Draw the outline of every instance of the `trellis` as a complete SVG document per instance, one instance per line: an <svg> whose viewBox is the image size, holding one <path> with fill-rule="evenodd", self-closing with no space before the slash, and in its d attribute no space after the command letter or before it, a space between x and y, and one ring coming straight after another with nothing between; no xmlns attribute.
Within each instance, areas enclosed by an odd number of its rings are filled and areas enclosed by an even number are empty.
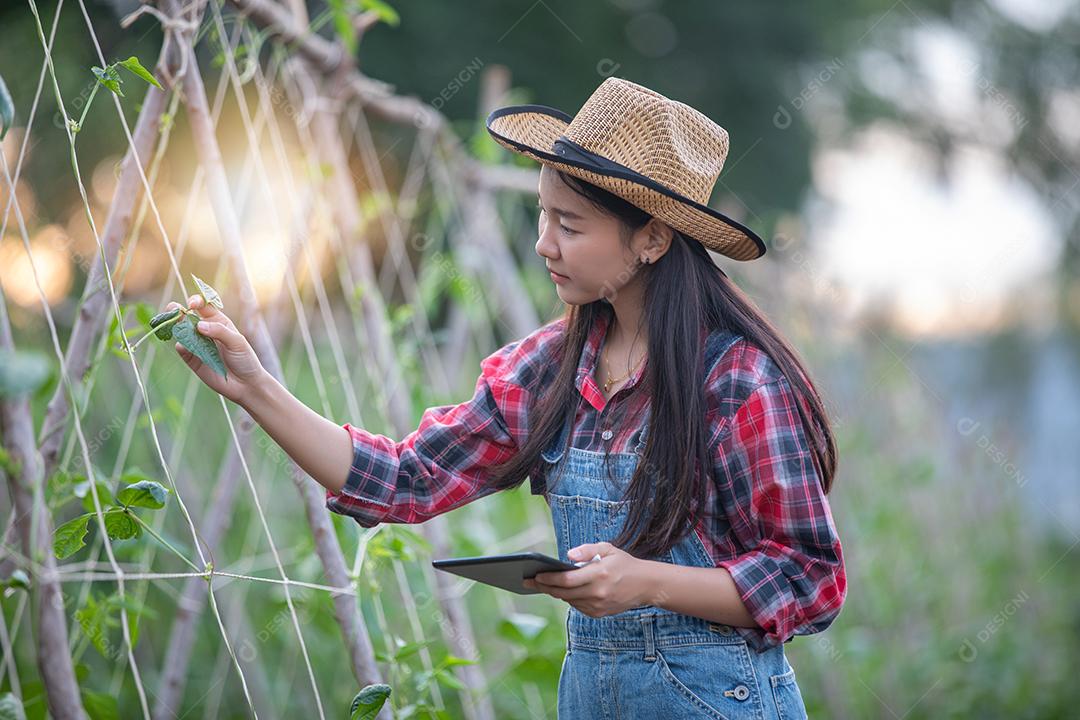
<svg viewBox="0 0 1080 720"><path fill-rule="evenodd" d="M380 381L374 402L399 437L412 430L408 381L399 371L383 297L396 280L408 302L419 307L418 282L405 248L411 207L426 180L449 202L458 232L453 239L461 264L487 287L496 304L495 317L516 337L530 332L540 322L531 302L514 278L518 272L502 235L492 193L499 187L534 191L534 173L483 168L469 160L444 118L434 109L358 72L343 46L311 33L302 1L280 6L266 0L231 0L243 16L228 27L219 1L187 3L165 0L124 20L151 13L162 26L165 38L155 72L166 89L149 88L132 131L118 99L109 93L129 145L103 229L95 225L75 152L77 129L65 128L72 151L72 170L97 248L66 350L62 348L45 292L37 285L61 377L37 439L26 400L2 400L4 444L16 464L7 477L13 506L4 533L4 552L32 575L30 606L37 634L38 666L53 717L84 717L60 583L79 583L82 601L95 581L115 582L122 600L128 591L125 582L184 579L157 686L149 697L134 651L126 612L119 613L125 646L111 677L114 694L127 676L136 684L142 717L169 718L180 705L197 622L208 603L224 644L217 665L233 667L252 716L274 715L259 693L261 667L243 662L228 626L247 622L239 602L227 623L214 591L231 578L281 587L316 713L328 716L291 593L294 587L328 593L358 688L384 680L357 599L357 583L367 545L381 528L357 529L357 553L348 564L324 505L324 490L290 461L287 465L302 502L327 584L306 583L289 578L262 509L250 462L254 421L219 398L233 441L203 515L197 521L188 508L190 479L175 470L186 446L186 428L173 436L147 412L160 468L181 510L198 556L196 562L174 549L192 570L184 573L154 573L155 543L131 570L119 566L106 532L83 420L93 396L95 374L80 380L106 354L112 317L126 345L120 295L144 221L153 221L169 258L171 273L158 304L190 294L180 269L198 195L207 191L225 250L213 282L220 287L233 278L240 306L231 310L270 373L287 383L278 348L290 304L300 333L289 353L302 353L312 371L324 416L333 414L305 303L290 265L268 322L256 303L240 240L240 210L257 193L269 194L267 164L277 163L291 182L283 132L269 89L280 85L303 114L290 118L307 163L332 169L324 184L336 230L330 234L338 282L349 298L348 316L363 362ZM379 276L362 234L363 218L346 160L355 142L374 190L390 196L367 117L416 126L418 135L394 213L377 212L390 251ZM95 561L57 565L52 554L52 521L44 502L44 483L76 453L82 455L99 525L89 552L105 551L109 567L103 572ZM317 317L323 324L352 423L364 422L334 309L299 222L314 203L313 188L291 185L288 210L273 218L279 226L293 228L290 252L302 253L309 267ZM173 117L182 104L190 124L199 161L175 245L151 192L173 128L161 118ZM64 117L68 116L52 64L51 49L64 1L59 1L50 27L31 0L44 58L16 166L2 159L8 198L0 233L13 221L33 264L29 235L15 193L41 94L48 82ZM222 542L242 475L260 523L245 537L246 559L262 536L268 541L275 578L258 577L256 557L236 571L213 567L213 551ZM473 320L459 304L449 312L450 343L438 352L424 312L410 316L425 378L440 387L449 387L464 356ZM426 578L445 615L444 640L454 655L471 659L476 643L456 583L426 567ZM248 149L237 189L228 184L215 129L230 93L241 118ZM122 471L140 411L153 409L145 383L159 351L152 343L143 360L129 354L133 397L113 475ZM462 708L470 719L494 717L489 696L469 691L487 683L480 665L458 665ZM205 27L217 31L225 61L211 100L203 84L195 49ZM237 67L236 49L245 32L276 38L268 62ZM19 681L12 650L28 596L23 595L10 628L0 614L0 639L7 661L2 668L18 695ZM395 558L394 572L415 640L422 631L405 567ZM420 526L436 555L451 555L444 517ZM75 0L100 63L107 64L83 0ZM0 303L0 349L14 348L4 301ZM184 413L191 413L199 382L191 375L184 394ZM392 636L380 598L373 599L384 639ZM151 528L160 537L166 515L158 513ZM432 684L432 705L444 706L438 684ZM372 19L362 15L356 22L358 36ZM252 113L246 99L253 86L257 102ZM420 649L426 669L433 667L427 648ZM125 242L132 243L123 265L118 261ZM507 544L516 545L535 536L529 532ZM145 597L147 583L138 583L134 592ZM498 599L510 611L513 601L501 594Z"/></svg>

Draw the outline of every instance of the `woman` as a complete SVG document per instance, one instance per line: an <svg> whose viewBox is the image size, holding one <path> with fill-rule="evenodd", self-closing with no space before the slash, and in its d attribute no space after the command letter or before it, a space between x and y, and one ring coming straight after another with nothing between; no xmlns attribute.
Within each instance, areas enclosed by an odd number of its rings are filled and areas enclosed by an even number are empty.
<svg viewBox="0 0 1080 720"><path fill-rule="evenodd" d="M526 480L550 505L560 557L571 561L601 558L576 570L540 574L526 585L568 602L567 649L559 682L558 717L798 718L807 714L783 645L795 635L821 632L837 617L847 593L842 551L827 499L836 467L836 446L823 405L795 352L710 257L707 248L739 261L761 257L766 247L752 231L706 206L728 150L727 132L700 113L640 85L612 76L600 85L575 117L539 104L502 108L489 115L487 128L497 143L541 162L537 252L543 259L567 308L565 315L484 358L473 397L463 404L428 408L415 431L399 442L346 423L340 427L304 406L261 368L249 345L225 314L192 298L231 373L226 381L177 344L178 352L209 386L243 405L301 467L327 488L327 507L368 527L384 522L417 523Z"/></svg>

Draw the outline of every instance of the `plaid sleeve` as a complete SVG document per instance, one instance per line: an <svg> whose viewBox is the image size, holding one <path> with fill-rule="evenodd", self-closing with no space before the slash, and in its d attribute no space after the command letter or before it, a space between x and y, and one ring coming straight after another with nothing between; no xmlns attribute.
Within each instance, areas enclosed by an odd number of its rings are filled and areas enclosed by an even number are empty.
<svg viewBox="0 0 1080 720"><path fill-rule="evenodd" d="M345 486L339 494L326 490L326 507L333 512L354 517L361 526L371 527L381 523L419 523L490 494L492 490L484 486L487 467L506 461L516 453L525 422L524 390L506 379L520 355L513 354L520 341L514 341L483 360L472 398L464 403L432 407L425 410L417 428L400 441L345 423L353 444L353 458Z"/></svg>
<svg viewBox="0 0 1080 720"><path fill-rule="evenodd" d="M744 553L716 563L729 571L748 610L763 630L766 646L782 644L796 634L804 635L822 631L837 617L846 595L846 578L840 541L797 409L797 396L786 378L781 377L756 386L732 417L729 425L722 429L715 454L717 483L734 536Z"/></svg>

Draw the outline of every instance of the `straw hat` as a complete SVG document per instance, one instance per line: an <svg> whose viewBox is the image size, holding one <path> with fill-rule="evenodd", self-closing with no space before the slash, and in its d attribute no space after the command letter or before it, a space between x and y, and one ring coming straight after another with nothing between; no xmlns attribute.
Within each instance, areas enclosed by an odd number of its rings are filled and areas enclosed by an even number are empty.
<svg viewBox="0 0 1080 720"><path fill-rule="evenodd" d="M748 228L708 206L709 198L726 158L729 145L727 131L695 109L625 79L610 76L601 83L573 118L562 110L535 104L509 106L494 110L486 120L487 130L500 145L612 192L712 250L736 260L751 260L762 256L766 250L763 240Z"/></svg>

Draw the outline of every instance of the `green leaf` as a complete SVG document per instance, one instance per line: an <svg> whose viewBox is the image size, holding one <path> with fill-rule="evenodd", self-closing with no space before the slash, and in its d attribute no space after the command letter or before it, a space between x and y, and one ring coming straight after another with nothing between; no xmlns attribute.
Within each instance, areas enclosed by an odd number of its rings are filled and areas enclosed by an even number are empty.
<svg viewBox="0 0 1080 720"><path fill-rule="evenodd" d="M86 599L84 606L75 612L74 616L82 631L89 639L102 656L109 659L107 631L108 608L105 602L99 603L93 594L89 594Z"/></svg>
<svg viewBox="0 0 1080 720"><path fill-rule="evenodd" d="M180 308L175 308L155 315L149 321L149 327L155 330L155 335L162 340L171 340L173 336L172 327L172 323L159 327L165 323L176 318L180 313Z"/></svg>
<svg viewBox="0 0 1080 720"><path fill-rule="evenodd" d="M105 528L109 538L113 540L124 540L136 538L140 536L142 531L141 526L136 520L132 518L129 511L118 509L112 509L104 513Z"/></svg>
<svg viewBox="0 0 1080 720"><path fill-rule="evenodd" d="M18 350L14 351L4 350L0 352L0 397L20 396L34 392L48 381L52 372L52 366L46 355L35 352Z"/></svg>
<svg viewBox="0 0 1080 720"><path fill-rule="evenodd" d="M167 494L169 490L159 483L152 480L141 480L125 487L117 493L116 499L119 504L129 507L142 507L154 509L164 508Z"/></svg>
<svg viewBox="0 0 1080 720"><path fill-rule="evenodd" d="M208 284L193 274L191 275L207 305L215 306L219 309L223 309L223 302L218 292Z"/></svg>
<svg viewBox="0 0 1080 720"><path fill-rule="evenodd" d="M173 332L175 339L202 361L223 376L226 376L226 370L215 343L212 339L199 333L196 328L197 321L189 315L175 324Z"/></svg>
<svg viewBox="0 0 1080 720"><path fill-rule="evenodd" d="M125 97L119 86L122 81L114 66L111 65L105 68L95 66L91 68L93 73L101 84L120 97Z"/></svg>
<svg viewBox="0 0 1080 720"><path fill-rule="evenodd" d="M0 720L25 720L25 715L21 704L14 694L8 692L0 696Z"/></svg>
<svg viewBox="0 0 1080 720"><path fill-rule="evenodd" d="M462 690L466 689L466 686L456 677L448 671L440 669L435 671L435 675L441 684L442 684L453 689Z"/></svg>
<svg viewBox="0 0 1080 720"><path fill-rule="evenodd" d="M20 588L26 590L30 590L30 580L26 572L19 568L17 568L12 571L11 575L0 584L0 586L10 588Z"/></svg>
<svg viewBox="0 0 1080 720"><path fill-rule="evenodd" d="M434 640L421 641L423 642L408 643L400 647L394 654L393 658L395 662L399 662L415 654L421 649L436 641Z"/></svg>
<svg viewBox="0 0 1080 720"><path fill-rule="evenodd" d="M392 692L390 685L380 683L366 686L355 696L350 709L350 720L370 720L376 716Z"/></svg>
<svg viewBox="0 0 1080 720"><path fill-rule="evenodd" d="M119 716L118 702L116 697L112 695L104 693L99 693L83 690L81 694L82 701L87 714L91 720L119 720Z"/></svg>
<svg viewBox="0 0 1080 720"><path fill-rule="evenodd" d="M346 50L350 56L355 54L357 49L356 34L353 28L351 15L347 6L345 0L328 0L328 6L332 14L335 33L345 46Z"/></svg>
<svg viewBox="0 0 1080 720"><path fill-rule="evenodd" d="M153 307L148 303L140 301L135 304L134 309L137 320L143 325L147 325L155 314Z"/></svg>
<svg viewBox="0 0 1080 720"><path fill-rule="evenodd" d="M88 522L92 515L87 513L63 524L57 528L54 534L54 553L57 559L64 559L70 556L85 546L85 539L88 529Z"/></svg>
<svg viewBox="0 0 1080 720"><path fill-rule="evenodd" d="M134 55L118 63L148 83L162 90L165 90L156 79L140 62Z"/></svg>
<svg viewBox="0 0 1080 720"><path fill-rule="evenodd" d="M0 77L0 140L3 140L7 132L14 123L14 112L13 101L1 75Z"/></svg>
<svg viewBox="0 0 1080 720"><path fill-rule="evenodd" d="M92 492L91 494L89 481L84 478L74 487L74 495L82 499L82 506L88 513L96 513ZM112 493L108 485L105 481L98 480L96 483L98 498L102 506L103 510L113 504Z"/></svg>
<svg viewBox="0 0 1080 720"><path fill-rule="evenodd" d="M392 26L397 26L400 22L400 18L396 10L388 4L382 0L361 0L361 5L367 10L371 10L375 11L381 20Z"/></svg>
<svg viewBox="0 0 1080 720"><path fill-rule="evenodd" d="M521 645L526 646L540 634L549 624L548 619L541 616L524 613L511 613L498 626L498 634L505 638Z"/></svg>
<svg viewBox="0 0 1080 720"><path fill-rule="evenodd" d="M477 664L477 660L471 660L451 655L448 655L440 664L445 667L450 667L462 665L472 665Z"/></svg>
<svg viewBox="0 0 1080 720"><path fill-rule="evenodd" d="M20 473L21 463L11 458L10 454L2 447L0 447L0 468L10 475L17 475Z"/></svg>

